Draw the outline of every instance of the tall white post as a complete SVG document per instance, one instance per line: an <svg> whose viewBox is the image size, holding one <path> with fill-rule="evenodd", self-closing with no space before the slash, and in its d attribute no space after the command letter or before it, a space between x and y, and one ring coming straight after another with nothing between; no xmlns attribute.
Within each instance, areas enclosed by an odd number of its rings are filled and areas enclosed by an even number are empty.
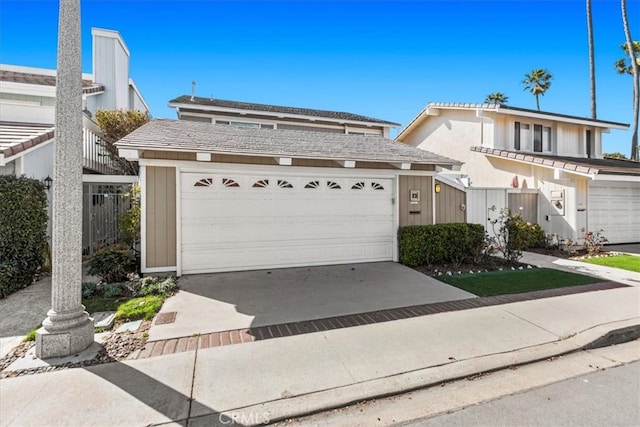
<svg viewBox="0 0 640 427"><path fill-rule="evenodd" d="M60 0L59 7L55 126L55 145L52 222L52 306L36 336L36 355L40 358L62 357L72 355L85 349L93 343L93 321L86 312L81 300L82 266L82 89L80 13L80 0Z"/></svg>

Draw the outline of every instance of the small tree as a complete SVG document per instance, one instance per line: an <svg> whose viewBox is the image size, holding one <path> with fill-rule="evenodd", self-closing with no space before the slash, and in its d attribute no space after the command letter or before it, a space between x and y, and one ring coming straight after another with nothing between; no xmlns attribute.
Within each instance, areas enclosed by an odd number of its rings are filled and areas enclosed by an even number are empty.
<svg viewBox="0 0 640 427"><path fill-rule="evenodd" d="M631 40L631 35L628 28L628 22L626 18L626 5L623 0L623 19L627 41L621 47L626 56L615 62L616 71L620 74L627 74L632 76L633 94L633 118L631 148L631 160L638 160L638 123L640 111L640 75L638 70L640 67L640 42Z"/></svg>
<svg viewBox="0 0 640 427"><path fill-rule="evenodd" d="M138 184L132 184L128 192L123 195L131 202L131 207L126 211L120 214L118 220L119 220L118 225L119 241L136 250L136 246L140 239L140 223L141 215L140 192L140 188Z"/></svg>
<svg viewBox="0 0 640 427"><path fill-rule="evenodd" d="M550 88L551 84L552 74L545 69L533 69L529 74L525 74L525 78L522 82L524 89L529 91L535 96L537 108L540 111L539 98L540 95L544 96L545 92Z"/></svg>
<svg viewBox="0 0 640 427"><path fill-rule="evenodd" d="M131 162L119 156L117 147L114 144L119 140L141 126L150 121L150 117L147 112L124 110L97 110L95 117L97 123L104 135L104 146L110 157L121 173L131 175L138 175L138 166L136 162Z"/></svg>
<svg viewBox="0 0 640 427"><path fill-rule="evenodd" d="M494 92L488 95L487 95L485 99L485 103L504 104L508 103L508 97L504 94L501 92Z"/></svg>

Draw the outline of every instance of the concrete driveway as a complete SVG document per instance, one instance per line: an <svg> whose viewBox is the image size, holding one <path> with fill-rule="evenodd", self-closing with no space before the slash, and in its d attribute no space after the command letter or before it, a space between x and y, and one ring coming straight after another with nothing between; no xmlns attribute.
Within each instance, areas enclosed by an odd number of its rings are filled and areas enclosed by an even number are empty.
<svg viewBox="0 0 640 427"><path fill-rule="evenodd" d="M154 324L148 333L151 341L223 331L316 319L402 307L471 298L476 296L445 284L397 263L383 262L377 263L356 264L193 275L184 276L179 280L180 292L166 301L160 314L176 312L175 321L165 324Z"/></svg>

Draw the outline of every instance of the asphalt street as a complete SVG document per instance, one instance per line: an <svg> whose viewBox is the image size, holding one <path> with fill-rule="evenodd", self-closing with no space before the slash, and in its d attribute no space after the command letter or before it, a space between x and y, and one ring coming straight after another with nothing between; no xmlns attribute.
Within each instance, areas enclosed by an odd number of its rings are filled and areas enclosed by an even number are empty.
<svg viewBox="0 0 640 427"><path fill-rule="evenodd" d="M436 426L603 426L640 426L640 361L630 364L604 370L561 381L557 383L501 398L444 415L405 424L405 426L427 427Z"/></svg>

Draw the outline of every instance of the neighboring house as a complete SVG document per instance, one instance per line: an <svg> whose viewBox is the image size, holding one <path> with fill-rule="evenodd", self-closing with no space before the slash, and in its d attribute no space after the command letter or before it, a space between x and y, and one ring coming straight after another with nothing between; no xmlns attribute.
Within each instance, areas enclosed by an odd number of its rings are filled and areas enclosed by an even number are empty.
<svg viewBox="0 0 640 427"><path fill-rule="evenodd" d="M434 203L433 180L437 168L449 168L460 165L457 161L400 144L383 137L282 129L253 128L187 121L155 120L134 131L117 143L121 157L140 162L142 220L142 272L174 272L184 274L346 263L397 260L397 228L404 225L433 223L438 213Z"/></svg>
<svg viewBox="0 0 640 427"><path fill-rule="evenodd" d="M0 64L0 173L22 175L40 179L53 175L53 128L55 121L56 70ZM83 99L84 153L83 166L86 173L110 174L115 171L100 144L100 130L92 119L98 109L124 109L149 111L148 106L129 75L129 50L118 32L104 29L92 28L93 74L83 74Z"/></svg>
<svg viewBox="0 0 640 427"><path fill-rule="evenodd" d="M640 242L640 163L602 158L602 134L614 129L625 130L630 126L626 124L518 108L497 104L474 104L430 103L396 137L397 141L444 156L453 156L465 163L460 170L464 182L469 188L482 187L532 189L538 193L537 214L533 216L545 230L562 238L579 239L583 228L590 231L602 230L611 243ZM475 215L486 218L486 211Z"/></svg>
<svg viewBox="0 0 640 427"><path fill-rule="evenodd" d="M390 137L390 128L398 128L399 124L387 121L351 113L302 108L251 103L199 97L185 95L170 101L168 106L176 108L179 120L184 120L229 125L252 128L297 130L334 133Z"/></svg>
<svg viewBox="0 0 640 427"><path fill-rule="evenodd" d="M0 64L0 174L25 175L32 178L43 180L47 177L53 178L56 70ZM78 111L83 120L83 173L88 174L113 174L118 172L103 146L100 129L92 119L98 109L125 109L149 111L148 106L129 75L129 50L118 32L104 29L92 28L93 74L83 74L82 91L82 111ZM93 189L85 183L85 211L93 220L98 214L100 223L114 223L113 215L105 213L105 199L109 199L108 188ZM101 214L91 213L93 206L100 207ZM109 224L111 234L115 234L115 228ZM87 197L92 206L87 208ZM85 221L86 228L89 221Z"/></svg>

